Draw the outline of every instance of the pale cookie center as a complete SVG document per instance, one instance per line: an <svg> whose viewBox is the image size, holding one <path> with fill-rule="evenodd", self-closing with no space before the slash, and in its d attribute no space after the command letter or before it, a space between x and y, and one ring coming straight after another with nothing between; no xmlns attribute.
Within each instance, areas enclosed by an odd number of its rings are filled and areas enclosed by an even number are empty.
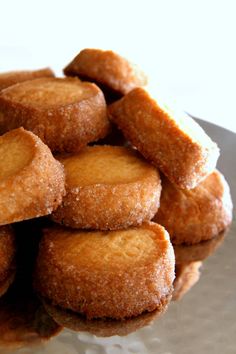
<svg viewBox="0 0 236 354"><path fill-rule="evenodd" d="M7 98L21 104L25 105L29 107L37 107L48 108L56 106L62 106L66 104L71 104L80 101L89 97L93 95L93 92L89 86L85 84L80 83L79 81L74 83L73 82L57 81L52 81L40 83L37 79L35 83L32 81L26 83L22 83L21 85L16 87L9 92L5 94Z"/></svg>
<svg viewBox="0 0 236 354"><path fill-rule="evenodd" d="M135 182L140 178L151 171L152 167L147 165L146 163L136 157L129 154L126 155L107 151L101 152L93 151L91 148L91 151L87 151L76 156L59 160L64 164L66 173L67 182L71 187L82 186L97 184L120 184L124 183Z"/></svg>
<svg viewBox="0 0 236 354"><path fill-rule="evenodd" d="M29 164L32 159L32 147L17 138L11 141L7 139L2 138L0 141L0 181L2 181L13 175L15 175L22 169Z"/></svg>
<svg viewBox="0 0 236 354"><path fill-rule="evenodd" d="M132 229L134 230L129 230L109 232L109 234L102 232L89 232L70 235L66 234L66 233L55 240L55 246L60 249L63 248L64 252L60 261L76 266L92 267L93 263L95 267L101 266L120 267L144 261L150 259L150 256L157 252L157 241L155 241L155 234L153 231L144 229L140 230Z"/></svg>

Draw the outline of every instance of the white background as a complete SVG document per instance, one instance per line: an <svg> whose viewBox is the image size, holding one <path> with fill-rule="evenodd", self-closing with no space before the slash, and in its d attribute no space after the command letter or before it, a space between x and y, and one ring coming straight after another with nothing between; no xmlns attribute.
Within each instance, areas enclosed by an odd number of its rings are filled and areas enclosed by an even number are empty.
<svg viewBox="0 0 236 354"><path fill-rule="evenodd" d="M227 128L236 131L236 1L232 0L133 0L113 0L54 1L0 0L0 72L16 69L34 69L50 65L60 75L63 67L83 48L90 47L112 49L140 65L149 75L156 92L166 99L167 103L172 100L189 113Z"/></svg>

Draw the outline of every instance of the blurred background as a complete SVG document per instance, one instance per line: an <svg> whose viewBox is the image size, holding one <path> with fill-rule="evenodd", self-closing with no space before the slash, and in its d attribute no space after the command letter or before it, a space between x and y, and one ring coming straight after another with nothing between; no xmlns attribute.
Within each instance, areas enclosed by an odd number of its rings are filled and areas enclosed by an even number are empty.
<svg viewBox="0 0 236 354"><path fill-rule="evenodd" d="M58 75L62 75L62 68L82 49L88 47L94 48L111 49L140 65L150 77L152 85L157 93L168 102L174 102L184 110L195 116L227 128L236 132L236 1L232 0L123 0L116 1L102 0L81 0L51 1L10 0L1 2L0 41L0 72L21 69L35 69L48 66L55 70Z"/></svg>

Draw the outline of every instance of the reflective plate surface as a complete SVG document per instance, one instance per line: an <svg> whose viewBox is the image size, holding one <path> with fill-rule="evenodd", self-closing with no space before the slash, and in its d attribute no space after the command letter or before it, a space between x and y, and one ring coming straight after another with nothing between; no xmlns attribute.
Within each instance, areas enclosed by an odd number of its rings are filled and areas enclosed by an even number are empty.
<svg viewBox="0 0 236 354"><path fill-rule="evenodd" d="M37 347L26 347L12 351L0 351L0 354L4 353L65 354L96 354L116 354L120 353L161 354L236 354L236 227L235 219L222 245L208 258L203 262L200 279L188 293L178 301L172 302L165 314L150 325L124 337L115 336L103 338L86 333L78 333L68 330L64 330L57 336ZM231 192L234 204L236 205L236 134L203 121L197 120L200 124L219 146L221 150L221 154L218 164L218 168L225 176L231 188Z"/></svg>

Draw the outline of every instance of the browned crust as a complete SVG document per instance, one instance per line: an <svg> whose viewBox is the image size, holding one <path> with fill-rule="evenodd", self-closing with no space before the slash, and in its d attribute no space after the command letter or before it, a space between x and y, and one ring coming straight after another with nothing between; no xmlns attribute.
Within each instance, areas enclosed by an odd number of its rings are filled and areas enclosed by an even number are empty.
<svg viewBox="0 0 236 354"><path fill-rule="evenodd" d="M50 302L45 299L42 300L46 310L49 314L53 318L55 322L64 327L78 332L85 331L100 337L108 337L116 335L125 336L144 327L148 325L155 320L157 320L161 315L165 313L171 299L172 290L168 295L163 297L160 301L157 309L151 312L146 312L138 316L131 318L122 320L104 319L99 319L89 320L82 316L74 312L63 309L57 306L53 306Z"/></svg>
<svg viewBox="0 0 236 354"><path fill-rule="evenodd" d="M52 155L49 149L36 135L21 128L19 128L3 135L0 139L13 139L20 138L31 148L32 158L29 163L25 166L16 174L10 176L1 181L0 186L0 192L1 196L0 203L0 225L10 224L14 222L28 219L50 214L53 210L57 208L60 203L65 192L65 180L63 167Z"/></svg>
<svg viewBox="0 0 236 354"><path fill-rule="evenodd" d="M75 78L48 78L46 79L36 79L31 81L33 89L37 89L37 84L48 82L55 86L55 93L57 88L57 82L62 82L71 83L80 90L84 87L91 92L90 96L83 99L78 98L78 102L69 103L61 102L61 104L51 107L34 107L19 103L14 101L12 97L9 99L8 97L12 90L20 92L24 90L24 85L30 82L15 85L5 90L0 93L0 130L3 133L12 129L22 126L26 129L31 131L40 137L43 142L47 144L52 151L57 152L66 152L78 151L90 142L95 141L105 136L109 130L109 122L107 118L106 105L103 93L96 85L89 83L83 83ZM67 94L65 87L65 96L68 101Z"/></svg>
<svg viewBox="0 0 236 354"><path fill-rule="evenodd" d="M15 272L15 262L16 250L15 235L13 230L10 226L6 225L8 226L1 226L0 229L0 296L4 294L12 282L14 278Z"/></svg>
<svg viewBox="0 0 236 354"><path fill-rule="evenodd" d="M220 233L220 234L209 240L190 245L182 244L173 245L174 248L176 264L188 263L198 261L202 261L209 257L211 255L221 246L224 241L227 231L224 231Z"/></svg>
<svg viewBox="0 0 236 354"><path fill-rule="evenodd" d="M65 246L66 237L73 238L73 243L79 242L81 232L60 227L54 227L44 231L44 235L40 245L34 280L34 286L41 296L51 300L53 304L79 313L90 319L106 317L116 319L122 319L136 316L146 311L150 312L158 308L161 298L170 293L174 276L174 255L172 247L165 229L155 223L146 223L137 229L137 240L139 240L139 232L144 229L152 230L155 248L150 256L139 260L126 266L127 259L114 264L107 265L98 257L89 258L86 252L76 259L76 263L71 262L71 254L74 260L75 246L71 251L71 242L69 247ZM112 246L102 250L107 253L120 251ZM109 232L100 237L102 242L102 237L109 237ZM129 254L136 250L134 245L134 249L127 250ZM95 247L102 247L98 241ZM59 246L63 240L63 247ZM124 249L120 255L122 257Z"/></svg>
<svg viewBox="0 0 236 354"><path fill-rule="evenodd" d="M216 170L195 188L190 191L180 190L172 184L166 179L162 179L163 186L160 207L156 215L153 220L162 225L167 229L174 244L195 244L212 238L228 227L232 220L232 202L229 187L224 177L219 171Z"/></svg>
<svg viewBox="0 0 236 354"><path fill-rule="evenodd" d="M78 185L71 187L67 182L66 187L66 194L63 199L62 203L52 215L54 221L70 227L87 229L108 230L113 230L126 228L133 225L134 226L140 225L142 222L151 220L154 216L159 206L161 190L161 181L158 171L153 167L147 164L146 174L133 182L125 182L118 184L96 184L85 186ZM130 154L139 158L137 154L129 149L123 147L99 146L85 148L94 150L99 149L111 149L123 151L123 155ZM114 165L110 167L116 169L115 159L114 158ZM65 168L65 173L67 177L67 171ZM109 173L109 171L104 171L104 173ZM127 169L127 175L130 173Z"/></svg>
<svg viewBox="0 0 236 354"><path fill-rule="evenodd" d="M202 262L190 262L192 263L187 263L181 264L176 266L175 270L176 276L174 283L174 290L172 298L173 301L178 301L199 281L201 273L200 274L200 269L202 265Z"/></svg>
<svg viewBox="0 0 236 354"><path fill-rule="evenodd" d="M78 76L83 79L94 81L101 86L116 92L122 95L126 94L135 87L143 86L147 84L147 78L143 72L124 58L112 51L105 51L98 49L84 49L73 59L71 63L66 66L64 70L65 75L72 76Z"/></svg>
<svg viewBox="0 0 236 354"><path fill-rule="evenodd" d="M189 132L185 131L174 117L159 105L155 100L151 98L147 91L141 88L136 88L129 93L120 100L109 106L109 114L111 119L122 131L125 136L144 156L148 160L161 169L161 170L170 180L181 188L185 189L189 189L193 188L214 169L219 155L218 147L193 120L183 113L183 119Z"/></svg>
<svg viewBox="0 0 236 354"><path fill-rule="evenodd" d="M55 76L53 72L50 68L45 68L41 69L32 71L26 70L28 71L13 71L4 73L0 73L0 91L8 87L18 83L22 82L39 78L49 77L53 77Z"/></svg>

